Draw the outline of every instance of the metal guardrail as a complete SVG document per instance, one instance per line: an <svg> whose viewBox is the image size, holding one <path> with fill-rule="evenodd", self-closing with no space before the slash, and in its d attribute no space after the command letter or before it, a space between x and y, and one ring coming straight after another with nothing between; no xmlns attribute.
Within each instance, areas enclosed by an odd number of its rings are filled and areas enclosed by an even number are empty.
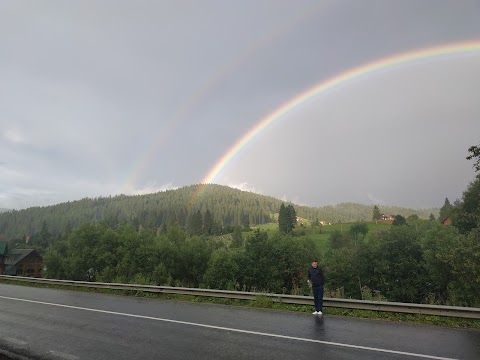
<svg viewBox="0 0 480 360"><path fill-rule="evenodd" d="M246 300L255 300L261 297L270 299L275 302L279 302L287 304L308 305L313 305L313 297L282 294L262 293L206 289L131 284L109 283L64 280L24 277L16 276L0 275L0 280L4 279L34 283L78 287L110 289L149 292L164 294L174 294L223 298ZM480 319L480 308L421 304L409 303L387 302L331 298L324 298L324 307L329 307L401 313L419 314L474 319Z"/></svg>

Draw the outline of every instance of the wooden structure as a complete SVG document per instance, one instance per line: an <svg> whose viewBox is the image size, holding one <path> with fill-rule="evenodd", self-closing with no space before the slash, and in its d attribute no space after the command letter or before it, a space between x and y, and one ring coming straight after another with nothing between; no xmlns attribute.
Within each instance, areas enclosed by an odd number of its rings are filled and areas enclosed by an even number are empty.
<svg viewBox="0 0 480 360"><path fill-rule="evenodd" d="M36 250L32 249L15 249L8 253L7 258L5 261L6 274L9 275L27 276L34 277L42 277L43 273L43 258Z"/></svg>
<svg viewBox="0 0 480 360"><path fill-rule="evenodd" d="M0 275L6 274L5 273L5 264L6 256L8 252L8 242L6 241L0 241Z"/></svg>
<svg viewBox="0 0 480 360"><path fill-rule="evenodd" d="M443 218L442 224L445 225L452 225L452 221L450 217L449 216L447 217L444 219Z"/></svg>

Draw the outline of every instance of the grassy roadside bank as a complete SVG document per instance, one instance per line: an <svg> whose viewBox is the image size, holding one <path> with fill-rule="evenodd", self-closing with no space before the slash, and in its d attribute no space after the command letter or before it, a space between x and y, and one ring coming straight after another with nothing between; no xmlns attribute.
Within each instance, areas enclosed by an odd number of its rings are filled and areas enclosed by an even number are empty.
<svg viewBox="0 0 480 360"><path fill-rule="evenodd" d="M170 300L217 304L257 308L272 309L284 311L292 311L310 313L314 306L294 305L275 302L266 297L258 297L255 301L249 300L226 299L201 296L197 296L166 294L126 290L100 289L33 283L27 283L20 281L0 279L0 284L8 284L33 287L44 288L100 293L149 298L163 300ZM456 327L475 329L480 329L480 320L413 314L394 313L386 312L328 307L324 309L324 315L329 315L348 316L376 320L385 320L395 322L400 322L443 326Z"/></svg>

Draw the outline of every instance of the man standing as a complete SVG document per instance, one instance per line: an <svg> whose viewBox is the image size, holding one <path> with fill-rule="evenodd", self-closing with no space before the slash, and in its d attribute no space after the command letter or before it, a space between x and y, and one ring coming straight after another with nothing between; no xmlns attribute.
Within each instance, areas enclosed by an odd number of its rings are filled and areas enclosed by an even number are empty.
<svg viewBox="0 0 480 360"><path fill-rule="evenodd" d="M318 262L315 260L311 262L311 266L308 270L308 281L307 279L308 284L312 286L312 290L314 298L315 310L314 315L322 315L323 303L324 279L323 270L318 266Z"/></svg>

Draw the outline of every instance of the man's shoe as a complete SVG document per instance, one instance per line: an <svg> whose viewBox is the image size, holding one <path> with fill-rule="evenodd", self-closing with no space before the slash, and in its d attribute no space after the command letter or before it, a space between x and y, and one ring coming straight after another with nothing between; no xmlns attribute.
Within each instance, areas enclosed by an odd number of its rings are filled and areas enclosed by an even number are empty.
<svg viewBox="0 0 480 360"><path fill-rule="evenodd" d="M311 314L317 315L318 313L319 312L315 311Z"/></svg>
<svg viewBox="0 0 480 360"><path fill-rule="evenodd" d="M317 313L318 315L322 315L323 314L322 311L318 311Z"/></svg>

